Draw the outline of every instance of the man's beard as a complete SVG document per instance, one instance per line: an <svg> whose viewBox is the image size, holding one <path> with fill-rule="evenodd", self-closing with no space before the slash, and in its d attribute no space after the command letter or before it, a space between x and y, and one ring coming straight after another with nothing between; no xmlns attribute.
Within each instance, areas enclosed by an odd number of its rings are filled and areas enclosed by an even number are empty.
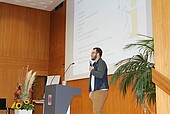
<svg viewBox="0 0 170 114"><path fill-rule="evenodd" d="M94 61L95 59L94 58L90 59Z"/></svg>
<svg viewBox="0 0 170 114"><path fill-rule="evenodd" d="M96 55L95 57L90 60L94 60L93 61L98 57Z"/></svg>

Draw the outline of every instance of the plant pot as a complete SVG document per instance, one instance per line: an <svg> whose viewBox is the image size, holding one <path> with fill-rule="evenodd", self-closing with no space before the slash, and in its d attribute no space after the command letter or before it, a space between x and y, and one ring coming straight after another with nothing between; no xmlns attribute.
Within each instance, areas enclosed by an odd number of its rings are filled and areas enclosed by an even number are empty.
<svg viewBox="0 0 170 114"><path fill-rule="evenodd" d="M29 111L25 110L14 110L15 113L13 114L32 114L32 110L27 110Z"/></svg>

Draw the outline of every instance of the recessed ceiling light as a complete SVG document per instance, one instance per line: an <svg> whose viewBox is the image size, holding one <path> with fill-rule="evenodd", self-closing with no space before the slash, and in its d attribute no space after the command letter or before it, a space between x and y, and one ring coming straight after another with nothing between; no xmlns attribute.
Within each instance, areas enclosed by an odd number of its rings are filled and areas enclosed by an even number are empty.
<svg viewBox="0 0 170 114"><path fill-rule="evenodd" d="M52 3L53 3L53 1L49 1Z"/></svg>
<svg viewBox="0 0 170 114"><path fill-rule="evenodd" d="M39 3L43 4L47 4L45 2L42 1Z"/></svg>
<svg viewBox="0 0 170 114"><path fill-rule="evenodd" d="M44 6L44 8L47 8L49 6Z"/></svg>
<svg viewBox="0 0 170 114"><path fill-rule="evenodd" d="M30 5L37 5L34 3L30 3Z"/></svg>
<svg viewBox="0 0 170 114"><path fill-rule="evenodd" d="M15 0L15 2L22 2L19 0Z"/></svg>

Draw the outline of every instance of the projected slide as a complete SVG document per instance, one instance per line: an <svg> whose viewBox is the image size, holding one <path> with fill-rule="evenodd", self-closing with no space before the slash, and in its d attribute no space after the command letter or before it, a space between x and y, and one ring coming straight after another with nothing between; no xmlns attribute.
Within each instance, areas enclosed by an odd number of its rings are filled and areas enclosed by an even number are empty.
<svg viewBox="0 0 170 114"><path fill-rule="evenodd" d="M103 52L103 58L107 64L109 69L109 73L113 73L115 69L114 64L122 59L126 58L138 53L135 49L126 51L123 50L124 46L137 40L141 38L136 34L148 34L147 18L147 5L146 0L74 0L73 7L73 12L72 24L73 22L72 31L73 32L71 45L68 43L67 47L72 46L72 61L76 63L69 75L66 75L66 79L68 80L86 78L89 76L88 66L89 66L90 55L92 48L97 47L102 48Z"/></svg>

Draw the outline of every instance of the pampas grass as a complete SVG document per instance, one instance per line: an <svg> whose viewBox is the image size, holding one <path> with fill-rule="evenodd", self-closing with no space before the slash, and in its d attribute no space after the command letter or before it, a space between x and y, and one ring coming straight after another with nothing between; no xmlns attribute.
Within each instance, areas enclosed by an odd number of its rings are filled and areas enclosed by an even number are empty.
<svg viewBox="0 0 170 114"><path fill-rule="evenodd" d="M36 77L36 72L34 72L30 78L30 80L28 86L28 90L31 89L33 84Z"/></svg>
<svg viewBox="0 0 170 114"><path fill-rule="evenodd" d="M24 89L25 89L23 94L24 98L24 100L28 100L29 98L29 90L31 89L36 77L36 72L33 72L33 70L30 70L29 72L28 68L27 66L27 68L25 80L25 84L23 85L25 85Z"/></svg>

